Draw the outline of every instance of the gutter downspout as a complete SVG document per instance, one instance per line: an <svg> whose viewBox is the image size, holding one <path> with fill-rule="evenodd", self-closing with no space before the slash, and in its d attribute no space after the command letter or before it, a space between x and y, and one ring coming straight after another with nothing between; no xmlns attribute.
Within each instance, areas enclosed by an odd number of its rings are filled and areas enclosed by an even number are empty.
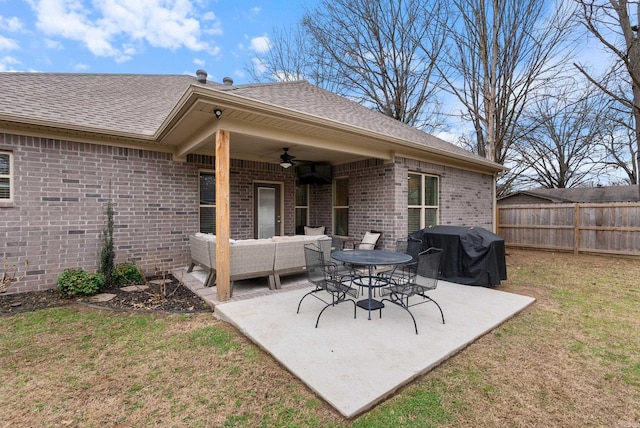
<svg viewBox="0 0 640 428"><path fill-rule="evenodd" d="M501 172L495 172L492 187L492 211L493 223L492 232L499 235L498 220L497 197L497 180Z"/></svg>

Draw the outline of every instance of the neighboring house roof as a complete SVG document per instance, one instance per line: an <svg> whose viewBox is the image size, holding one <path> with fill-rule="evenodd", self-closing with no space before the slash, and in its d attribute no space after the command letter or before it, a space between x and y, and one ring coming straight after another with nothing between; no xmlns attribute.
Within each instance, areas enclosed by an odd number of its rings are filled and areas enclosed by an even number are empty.
<svg viewBox="0 0 640 428"><path fill-rule="evenodd" d="M631 202L640 201L638 185L627 185L625 186L611 186L568 188L540 189L532 189L514 192L498 199L498 204L513 203L589 203L612 202Z"/></svg>
<svg viewBox="0 0 640 428"><path fill-rule="evenodd" d="M493 172L504 170L502 166L473 154L452 144L304 81L238 85L222 84L208 81L204 84L192 76L180 75L68 74L64 73L0 73L0 129L21 129L25 126L53 132L82 135L90 133L104 140L115 137L163 144L172 147L182 144L176 151L181 156L201 149L211 141L205 135L211 135L211 112L216 105L225 110L225 117L237 124L242 121L262 126L260 132L278 129L325 139L339 145L353 144L353 148L361 150L361 154L374 149L367 142L374 141L384 146L376 153L388 159L391 152L406 155L419 155L427 151L437 159L451 158ZM253 138L266 137L256 132Z"/></svg>

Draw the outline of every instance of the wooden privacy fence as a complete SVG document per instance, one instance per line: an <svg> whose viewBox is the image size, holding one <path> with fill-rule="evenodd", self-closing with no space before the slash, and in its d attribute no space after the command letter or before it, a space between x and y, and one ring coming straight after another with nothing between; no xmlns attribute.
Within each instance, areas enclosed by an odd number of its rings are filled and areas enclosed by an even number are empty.
<svg viewBox="0 0 640 428"><path fill-rule="evenodd" d="M505 244L509 246L578 252L631 255L640 255L640 203L591 203L498 205L498 234L505 240Z"/></svg>

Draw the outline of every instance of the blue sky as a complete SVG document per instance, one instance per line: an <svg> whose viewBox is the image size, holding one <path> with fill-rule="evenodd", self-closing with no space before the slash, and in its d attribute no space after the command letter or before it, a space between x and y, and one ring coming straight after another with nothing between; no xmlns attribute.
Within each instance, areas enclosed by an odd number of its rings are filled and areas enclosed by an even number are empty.
<svg viewBox="0 0 640 428"><path fill-rule="evenodd" d="M0 71L76 72L89 73L128 73L193 74L200 68L207 70L210 80L221 81L224 76L231 76L236 83L249 83L250 79L245 70L257 52L266 48L269 35L275 26L287 26L298 22L306 8L311 8L318 2L314 0L289 1L285 0L83 0L0 0Z"/></svg>
<svg viewBox="0 0 640 428"><path fill-rule="evenodd" d="M195 70L202 68L208 72L211 80L220 81L226 76L232 77L237 84L251 82L246 70L257 53L267 48L269 35L275 27L287 27L297 23L304 12L318 4L319 0L46 0L0 0L0 71L78 72L95 73L128 73L195 74ZM585 58L591 64L601 56L593 53Z"/></svg>

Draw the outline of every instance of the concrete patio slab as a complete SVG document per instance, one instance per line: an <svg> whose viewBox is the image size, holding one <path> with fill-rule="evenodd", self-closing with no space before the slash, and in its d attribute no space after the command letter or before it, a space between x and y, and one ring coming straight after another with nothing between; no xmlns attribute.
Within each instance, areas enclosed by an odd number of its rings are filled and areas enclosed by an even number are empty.
<svg viewBox="0 0 640 428"><path fill-rule="evenodd" d="M214 309L217 316L233 325L282 364L343 415L351 418L371 408L417 377L427 372L534 302L534 298L499 291L494 289L461 285L440 281L437 290L428 294L440 304L444 312L446 324L442 325L439 312L433 303L427 303L411 308L418 324L419 335L415 334L411 318L405 310L389 304L382 310L382 319L377 312L373 312L371 321L367 319L367 311L357 308L357 319L353 318L354 306L349 301L326 310L320 319L319 328L314 327L322 302L310 296L304 300L299 315L295 312L300 299L312 286L265 294L259 297L216 304Z"/></svg>

